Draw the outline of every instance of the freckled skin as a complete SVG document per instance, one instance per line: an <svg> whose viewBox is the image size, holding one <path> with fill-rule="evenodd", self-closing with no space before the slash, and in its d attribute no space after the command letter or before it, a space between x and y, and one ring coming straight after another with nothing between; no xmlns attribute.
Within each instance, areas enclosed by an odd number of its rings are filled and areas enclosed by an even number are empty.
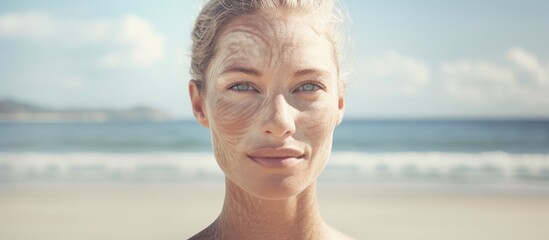
<svg viewBox="0 0 549 240"><path fill-rule="evenodd" d="M242 188L258 195L266 193L270 195L294 195L315 180L326 162L331 146L332 132L337 122L337 80L336 67L331 61L329 42L310 29L289 29L288 24L295 24L294 20L278 21L276 25L264 17L259 15L260 21L241 18L231 22L220 36L217 47L218 51L207 74L208 86L206 96L206 110L211 114L210 125L216 158L227 176ZM283 142L300 145L307 150L308 161L298 168L301 172L266 174L244 158L245 152L257 147L285 144ZM312 101L301 95L292 92L295 82L292 75L298 67L312 67L326 69L331 73L326 81L330 84L328 90ZM260 87L260 93L237 93L226 90L231 78L219 74L230 64L241 64L262 70L262 77L251 80ZM284 108L286 117L296 125L296 131L289 139L266 139L261 132L261 125L276 118L277 108ZM237 80L250 77L238 75ZM306 38L313 39L306 43ZM327 51L316 51L323 48ZM276 97L284 99L276 101ZM250 172L245 169L255 170Z"/></svg>
<svg viewBox="0 0 549 240"><path fill-rule="evenodd" d="M206 88L200 96L191 97L195 111L203 114L204 118L198 120L210 128L214 153L218 164L225 174L227 189L224 207L220 217L208 228L196 235L193 239L347 239L343 235L327 226L320 217L316 205L316 179L324 167L330 155L334 128L339 124L343 113L343 98L338 88L337 65L333 62L332 49L329 41L311 27L306 15L294 14L277 15L262 13L256 13L235 18L226 26L216 42L216 53L206 72ZM304 160L289 168L279 169L265 168L248 158L247 153L257 148L282 146L300 149L304 151ZM323 87L319 90L307 92L296 89L312 80ZM258 75L240 72L232 73L223 72L234 66L249 68L259 71ZM253 87L253 91L237 91L230 88L241 81ZM319 70L298 77L295 73L303 69L315 69Z"/></svg>

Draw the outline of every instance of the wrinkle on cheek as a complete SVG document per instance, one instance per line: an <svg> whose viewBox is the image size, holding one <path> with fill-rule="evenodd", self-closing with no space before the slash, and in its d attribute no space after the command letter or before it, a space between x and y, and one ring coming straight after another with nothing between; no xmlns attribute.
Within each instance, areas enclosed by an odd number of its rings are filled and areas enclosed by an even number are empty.
<svg viewBox="0 0 549 240"><path fill-rule="evenodd" d="M231 97L218 94L218 96L213 97L212 104L212 114L213 120L216 126L214 130L219 131L216 135L224 138L228 142L232 144L236 144L241 141L246 133L250 132L250 128L256 126L252 123L257 122L257 113L262 106L261 101L233 99Z"/></svg>
<svg viewBox="0 0 549 240"><path fill-rule="evenodd" d="M310 140L309 145L316 147L312 152L311 160L315 162L309 167L313 167L319 171L313 171L320 173L320 169L324 167L327 161L331 149L333 132L337 122L337 106L330 104L330 101L324 101L315 105L301 113L300 121L301 129L302 127L301 134L307 134L302 138Z"/></svg>
<svg viewBox="0 0 549 240"><path fill-rule="evenodd" d="M323 139L333 131L328 131L335 128L337 121L337 113L338 115L337 105L332 105L330 101L324 100L324 101L315 103L313 106L311 106L306 110L302 112L303 117L303 126L305 131L313 138L310 139Z"/></svg>
<svg viewBox="0 0 549 240"><path fill-rule="evenodd" d="M254 123L257 117L256 113L261 109L262 101L246 100L235 99L234 96L228 96L221 93L215 94L211 99L209 109L210 109L212 126L211 128L212 134L212 139L217 162L226 174L227 177L234 181L241 178L246 179L246 173L240 171L245 161L239 161L242 156L235 150L242 149L238 145L250 140L249 135L253 133ZM237 176L232 173L239 173Z"/></svg>

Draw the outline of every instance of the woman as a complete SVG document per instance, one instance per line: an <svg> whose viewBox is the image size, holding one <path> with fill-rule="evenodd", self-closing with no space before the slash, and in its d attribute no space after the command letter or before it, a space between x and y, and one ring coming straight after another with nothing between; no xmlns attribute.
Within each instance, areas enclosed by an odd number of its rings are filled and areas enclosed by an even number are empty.
<svg viewBox="0 0 549 240"><path fill-rule="evenodd" d="M334 128L341 122L344 110L344 88L339 76L339 55L337 31L338 20L333 2L318 0L212 0L206 4L198 17L193 31L192 64L191 72L194 78L188 85L194 114L200 124L210 129L214 154L219 165L226 177L226 193L222 214L210 225L191 239L345 239L349 238L325 224L318 212L316 193L316 180L330 156Z"/></svg>

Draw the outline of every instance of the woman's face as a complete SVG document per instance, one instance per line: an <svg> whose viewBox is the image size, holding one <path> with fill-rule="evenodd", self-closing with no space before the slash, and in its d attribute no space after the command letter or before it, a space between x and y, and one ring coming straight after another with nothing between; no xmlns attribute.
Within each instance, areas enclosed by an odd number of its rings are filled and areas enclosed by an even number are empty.
<svg viewBox="0 0 549 240"><path fill-rule="evenodd" d="M207 70L205 91L198 95L195 85L191 84L191 97L195 114L200 123L211 129L213 148L218 163L228 179L246 191L258 197L269 199L280 199L294 196L315 182L326 163L331 151L333 131L343 116L344 99L339 90L337 69L334 59L332 46L325 36L312 26L307 17L296 14L286 16L265 14L242 15L233 20L224 28L216 42L216 53Z"/></svg>

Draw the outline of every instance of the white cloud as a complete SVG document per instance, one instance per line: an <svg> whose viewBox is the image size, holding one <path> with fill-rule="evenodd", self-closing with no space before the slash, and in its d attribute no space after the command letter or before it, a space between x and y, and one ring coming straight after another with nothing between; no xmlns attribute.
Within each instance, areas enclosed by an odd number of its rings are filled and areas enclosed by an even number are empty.
<svg viewBox="0 0 549 240"><path fill-rule="evenodd" d="M56 30L55 28L55 24L49 16L43 14L33 13L11 13L11 14L0 15L0 36L25 37L37 38L41 39L46 38L50 38Z"/></svg>
<svg viewBox="0 0 549 240"><path fill-rule="evenodd" d="M9 38L21 38L33 41L40 41L49 44L63 44L68 47L102 47L105 51L98 54L96 61L98 65L108 67L138 65L149 65L164 59L164 38L156 32L150 23L136 15L127 15L123 17L114 19L92 19L88 20L62 19L45 14L37 13L12 13L0 16L0 37Z"/></svg>
<svg viewBox="0 0 549 240"><path fill-rule="evenodd" d="M546 93L549 93L549 69L545 68L535 55L520 48L512 48L507 53L507 61L503 64L498 64L482 60L462 60L444 63L441 66L441 73L447 91L454 96L468 101L472 101L478 103L514 103L534 105L549 103L549 98Z"/></svg>
<svg viewBox="0 0 549 240"><path fill-rule="evenodd" d="M509 50L508 54L508 59L513 62L516 66L525 71L533 77L534 77L539 85L545 85L549 84L549 68L544 69L543 64L538 60L536 56L520 48L516 47ZM549 62L546 64L549 65Z"/></svg>
<svg viewBox="0 0 549 240"><path fill-rule="evenodd" d="M485 61L479 61L462 60L454 62L442 64L442 73L444 77L447 90L452 94L470 100L477 102L485 101L496 98L504 98L512 94L516 86L514 73L510 70Z"/></svg>
<svg viewBox="0 0 549 240"><path fill-rule="evenodd" d="M408 56L402 55L394 51L389 51L384 54L376 57L368 58L358 64L359 69L357 71L358 77L368 85L370 89L375 89L375 91L383 95L397 95L402 94L411 95L415 94L430 81L430 69L426 64L419 60Z"/></svg>
<svg viewBox="0 0 549 240"><path fill-rule="evenodd" d="M149 23L138 17L133 15L130 15L123 18L120 23L120 32L115 36L117 41L120 43L127 44L133 47L133 50L129 52L122 52L112 53L103 57L100 61L100 64L110 66L122 65L126 62L138 65L147 65L162 59L164 54L164 41L162 37L155 33L153 28ZM106 26L102 25L98 25L98 33Z"/></svg>

